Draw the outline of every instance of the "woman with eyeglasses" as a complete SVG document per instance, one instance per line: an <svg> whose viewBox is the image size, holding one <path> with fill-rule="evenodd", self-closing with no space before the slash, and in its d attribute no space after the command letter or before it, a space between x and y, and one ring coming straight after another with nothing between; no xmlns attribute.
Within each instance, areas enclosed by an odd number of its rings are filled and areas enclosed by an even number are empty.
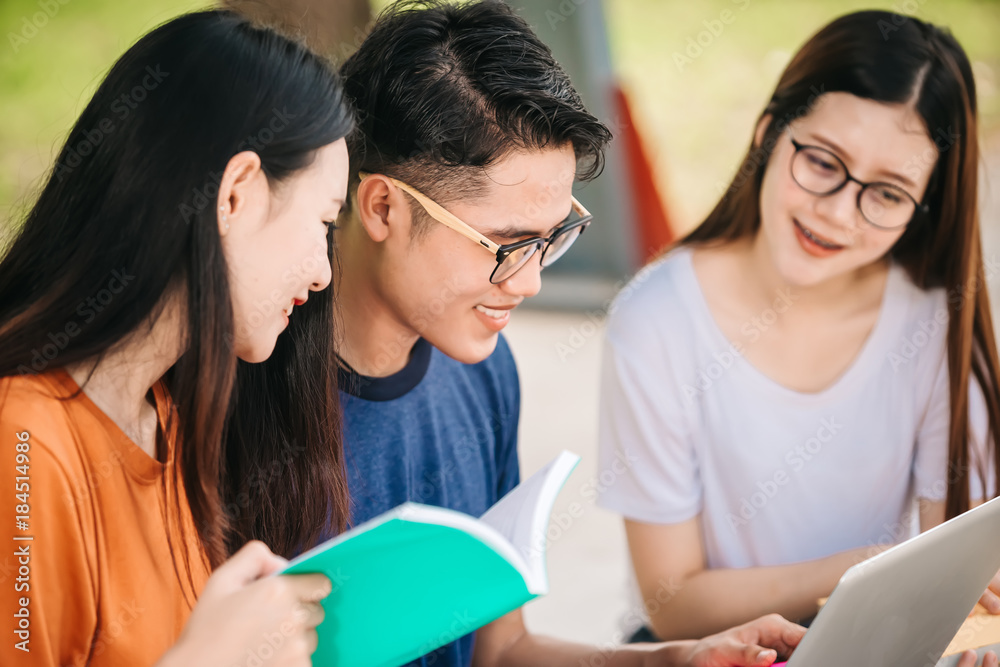
<svg viewBox="0 0 1000 667"><path fill-rule="evenodd" d="M987 293L977 208L978 143L975 87L968 57L946 29L880 10L840 17L814 35L791 60L761 116L740 170L709 216L620 296L608 324L603 373L600 436L602 468L620 459L631 463L601 494L600 503L623 515L639 594L651 601L664 582L672 584L670 600L652 605L637 638L698 636L773 611L792 619L808 619L850 565L995 495L1000 405L997 350ZM1000 597L988 590L982 604L1000 614Z"/></svg>
<svg viewBox="0 0 1000 667"><path fill-rule="evenodd" d="M270 577L293 553L316 543L321 532L342 529L347 511L335 373L330 225L346 196L348 158L345 139L354 122L337 77L323 61L293 42L224 11L182 15L143 37L118 60L84 109L15 241L0 261L0 529L4 550L0 614L6 621L0 659L2 665L309 665L331 582L321 575Z"/></svg>

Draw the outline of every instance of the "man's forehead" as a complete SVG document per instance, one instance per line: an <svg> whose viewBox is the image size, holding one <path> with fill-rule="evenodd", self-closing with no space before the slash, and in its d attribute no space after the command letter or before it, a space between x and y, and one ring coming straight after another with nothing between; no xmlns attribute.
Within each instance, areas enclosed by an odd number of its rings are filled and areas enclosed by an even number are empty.
<svg viewBox="0 0 1000 667"><path fill-rule="evenodd" d="M530 221L543 221L554 217L560 220L570 213L572 188L575 177L575 165L571 151L569 157L557 151L522 154L507 160L486 171L486 186L484 190L483 204L504 210L505 217Z"/></svg>
<svg viewBox="0 0 1000 667"><path fill-rule="evenodd" d="M520 186L551 188L560 186L571 187L576 175L576 165L575 156L571 145L557 147L549 147L538 149L526 149L511 151L505 157L484 169L486 180L501 187L516 187Z"/></svg>

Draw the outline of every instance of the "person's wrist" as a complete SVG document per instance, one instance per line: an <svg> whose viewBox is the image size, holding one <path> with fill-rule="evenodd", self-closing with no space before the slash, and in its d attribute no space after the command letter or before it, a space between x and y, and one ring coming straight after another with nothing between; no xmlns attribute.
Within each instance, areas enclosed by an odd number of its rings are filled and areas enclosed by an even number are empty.
<svg viewBox="0 0 1000 667"><path fill-rule="evenodd" d="M655 652L646 654L643 661L643 667L662 667L666 665L673 667L689 667L693 658L695 648L698 642L694 640L678 640L661 644Z"/></svg>

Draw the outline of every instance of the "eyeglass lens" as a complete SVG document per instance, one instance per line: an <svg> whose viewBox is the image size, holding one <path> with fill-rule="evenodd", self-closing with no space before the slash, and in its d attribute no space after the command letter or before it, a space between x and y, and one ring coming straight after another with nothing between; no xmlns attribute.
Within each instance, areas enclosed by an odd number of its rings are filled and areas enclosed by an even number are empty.
<svg viewBox="0 0 1000 667"><path fill-rule="evenodd" d="M579 226L557 236L544 251L541 263L543 267L549 266L565 254L572 245L581 235L586 225L579 225Z"/></svg>
<svg viewBox="0 0 1000 667"><path fill-rule="evenodd" d="M496 284L508 279L528 262L544 242L540 240L516 249L509 254L493 273L492 282ZM555 236L551 243L544 249L541 261L541 267L548 267L565 254L580 236L587 225L582 224Z"/></svg>
<svg viewBox="0 0 1000 667"><path fill-rule="evenodd" d="M540 243L533 243L513 250L495 270L491 282L496 283L502 282L510 277L530 260L538 249Z"/></svg>
<svg viewBox="0 0 1000 667"><path fill-rule="evenodd" d="M838 190L848 181L848 171L842 162L832 153L821 148L808 146L799 148L792 159L792 176L803 189L818 195L828 195ZM915 214L916 205L910 195L900 188L887 183L872 183L864 186L859 197L858 204L862 214L869 222L880 227L891 228L905 226Z"/></svg>

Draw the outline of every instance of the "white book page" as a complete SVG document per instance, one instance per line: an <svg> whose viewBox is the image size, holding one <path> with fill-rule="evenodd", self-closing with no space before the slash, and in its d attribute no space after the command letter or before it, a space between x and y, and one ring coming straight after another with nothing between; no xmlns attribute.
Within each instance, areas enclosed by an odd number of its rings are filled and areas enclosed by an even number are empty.
<svg viewBox="0 0 1000 667"><path fill-rule="evenodd" d="M531 583L541 591L547 591L547 579L545 572L546 533L552 508L556 497L579 460L577 455L563 451L557 458L517 486L486 512L479 520L493 528L507 539L527 564L532 577Z"/></svg>

